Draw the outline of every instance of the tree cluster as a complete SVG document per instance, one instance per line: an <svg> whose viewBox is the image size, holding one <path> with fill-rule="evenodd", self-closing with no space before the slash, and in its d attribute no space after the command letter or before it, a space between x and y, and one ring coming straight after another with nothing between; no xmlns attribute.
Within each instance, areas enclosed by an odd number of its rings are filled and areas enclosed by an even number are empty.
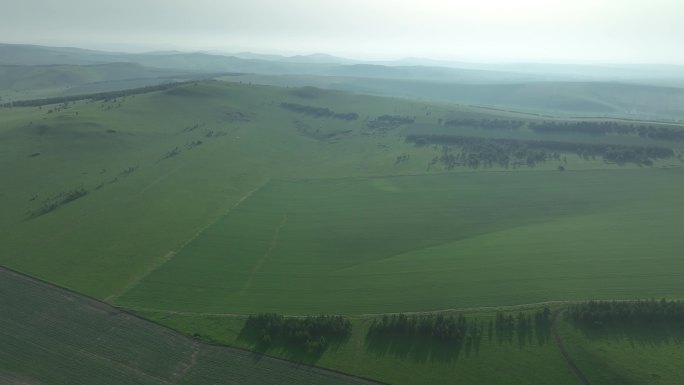
<svg viewBox="0 0 684 385"><path fill-rule="evenodd" d="M444 125L448 127L468 127L495 130L517 130L525 124L523 121L492 119L468 119L465 118L461 119L451 119L444 122Z"/></svg>
<svg viewBox="0 0 684 385"><path fill-rule="evenodd" d="M197 123L193 125L183 128L182 132L190 132L194 131L198 129L206 126L206 122L201 122L203 123Z"/></svg>
<svg viewBox="0 0 684 385"><path fill-rule="evenodd" d="M404 116L386 115L382 115L366 123L366 128L370 130L383 132L397 128L403 125L411 124L415 122L415 118Z"/></svg>
<svg viewBox="0 0 684 385"><path fill-rule="evenodd" d="M294 103L289 103L283 102L279 104L283 108L295 112L312 116L319 118L330 118L339 119L347 121L350 121L358 119L359 115L353 112L347 113L337 113L327 108L316 107L303 105Z"/></svg>
<svg viewBox="0 0 684 385"><path fill-rule="evenodd" d="M551 323L551 312L549 308L545 306L543 309L536 310L534 314L519 312L515 317L511 314L506 315L502 312L497 312L494 321L494 326L498 332L501 332L526 330L532 327L550 327Z"/></svg>
<svg viewBox="0 0 684 385"><path fill-rule="evenodd" d="M653 160L669 158L675 155L674 151L670 148L650 146L632 146L608 144L597 144L555 141L499 139L442 134L412 134L406 136L406 141L411 142L417 145L438 144L443 144L442 155L431 162L433 164L440 162L450 169L456 166L463 166L475 168L482 166L487 167L494 165L505 167L520 165L533 166L551 159L560 160L560 153L571 153L586 159L593 158L600 156L605 162L621 164L630 163L649 166L653 164ZM460 150L460 154L454 154L451 150L451 145Z"/></svg>
<svg viewBox="0 0 684 385"><path fill-rule="evenodd" d="M73 189L61 192L45 202L41 207L35 210L29 212L29 218L35 218L46 214L51 212L55 210L61 206L69 203L85 196L89 193L83 186Z"/></svg>
<svg viewBox="0 0 684 385"><path fill-rule="evenodd" d="M395 165L405 162L407 162L410 158L410 154L404 153L396 157L395 161Z"/></svg>
<svg viewBox="0 0 684 385"><path fill-rule="evenodd" d="M673 323L684 324L684 301L675 300L671 301L663 300L620 301L593 301L575 304L571 305L566 312L566 317L577 324L595 327L616 325L633 324Z"/></svg>
<svg viewBox="0 0 684 385"><path fill-rule="evenodd" d="M448 316L440 314L435 315L431 314L427 315L413 315L399 314L397 315L385 315L381 318L374 321L370 328L368 333L370 337L385 336L415 336L434 339L447 342L457 342L461 341L465 338L468 326L465 316L461 314L454 316L452 315Z"/></svg>
<svg viewBox="0 0 684 385"><path fill-rule="evenodd" d="M325 348L329 340L345 338L350 335L352 326L349 320L341 316L325 315L295 318L272 313L266 313L249 316L245 325L246 331L256 335L260 343L268 345L277 340L302 347L309 351L319 351Z"/></svg>

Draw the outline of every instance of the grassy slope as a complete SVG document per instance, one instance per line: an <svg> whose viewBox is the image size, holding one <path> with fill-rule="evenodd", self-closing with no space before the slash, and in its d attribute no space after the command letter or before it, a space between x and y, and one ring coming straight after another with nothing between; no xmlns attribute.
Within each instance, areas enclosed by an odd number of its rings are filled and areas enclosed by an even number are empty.
<svg viewBox="0 0 684 385"><path fill-rule="evenodd" d="M170 271L180 272L179 284L191 284L199 267L191 262L189 252L224 248L225 236L211 245L212 232L235 227L235 218L246 215L245 224L268 227L263 233L253 232L255 239L270 243L286 212L289 220L280 231L291 246L273 249L281 256L300 256L313 282L286 281L297 297L290 297L285 312L309 312L323 310L373 313L398 308L405 298L417 308L430 309L499 302L502 294L509 303L532 302L549 298L587 298L602 283L605 296L681 296L675 248L682 227L679 170L621 168L568 156L567 170L593 170L550 174L556 163L514 173L456 173L452 175L388 179L381 176L426 173L426 164L434 155L433 148L416 148L403 142L402 129L369 136L362 128L365 119L384 114L416 115L420 124L434 123L439 117L483 114L482 110L459 109L406 101L322 92L305 100L288 89L207 83L103 103L78 103L68 109L47 114L48 107L0 110L0 180L11 181L0 185L1 263L116 303L125 303L133 298L151 308L148 290ZM310 265L312 254L302 255L296 240L318 233L320 250L338 250L317 225L321 221L358 241L371 232L366 244L373 252L334 280L324 280L340 263ZM388 354L352 361L357 351L347 344L337 356L327 351L318 364L395 380L418 381L411 373L432 371L433 362L415 362ZM484 370L493 361L520 360L519 381L538 369L538 359L551 357L550 346L515 355L513 347L483 352L481 359L463 359L434 368L435 378L448 383L455 376L495 375ZM202 258L214 267L213 282L202 281L196 289L210 291L211 296L194 291L185 297L206 309L235 310L226 306L226 273L240 276L228 264L205 253ZM282 279L271 273L271 285L262 271L246 286L243 273L241 309L245 312L280 307L269 297ZM352 123L307 117L277 107L283 101L328 107L338 112L358 112L362 119ZM39 218L27 220L27 212L40 206L45 198L82 185L92 191L86 196ZM465 208L486 218L505 219L500 224L459 222L458 210ZM382 259L383 243L394 234L403 234L395 257ZM388 204L420 204L427 214L414 217ZM344 202L344 183L367 208L363 212ZM255 271L298 267L271 258ZM465 201L452 202L452 194L469 192L479 205L468 208ZM263 224L254 217L263 201L280 211L264 213ZM358 216L379 213L368 227L357 227ZM452 228L477 232L462 239L447 231ZM350 296L337 291L324 298L346 278ZM202 324L194 329L204 331L211 317L187 316ZM335 257L347 258L357 245L348 243ZM394 165L397 155L410 153L410 162ZM161 159L175 146L183 151L176 157ZM344 221L332 225L325 216L333 213ZM412 231L431 235L423 239L405 237ZM396 227L386 228L386 220L403 219ZM554 242L568 242L570 250L558 250ZM203 144L187 150L186 143L202 139ZM425 223L439 223L446 228L423 228ZM208 129L225 135L206 139ZM553 363L549 373L561 373L560 365ZM224 341L240 344L225 331ZM654 255L652 263L644 263L642 255ZM542 383L553 375L541 370ZM511 190L517 204L507 204ZM578 206L595 208L590 212L574 209ZM183 130L196 124L204 124L194 131ZM509 278L512 271L527 280ZM309 209L309 200L323 211ZM248 255L243 261L254 271ZM449 215L439 216L446 204ZM179 329L190 332L180 319ZM155 304L170 305L157 297ZM562 196L560 208L553 200ZM454 274L466 278L454 282Z"/></svg>
<svg viewBox="0 0 684 385"><path fill-rule="evenodd" d="M221 84L205 84L159 93L139 95L112 103L79 103L66 110L47 114L52 107L3 109L0 113L0 136L2 143L0 177L7 182L0 189L4 214L0 220L3 231L0 260L4 263L102 298L117 294L150 268L161 262L168 253L179 248L199 231L219 218L240 199L275 175L358 175L393 172L394 155L378 150L377 144L381 139L359 139L335 144L298 134L291 120L296 119L306 122L314 129L326 122L285 111L277 106L280 101L302 101L286 90ZM92 191L89 195L39 218L27 221L27 212L40 207L45 199L82 185ZM344 97L350 111L368 112L391 111L403 103L390 100ZM321 129L345 130L348 124L335 121ZM166 153L176 147L183 151L179 156L162 160ZM189 150L184 147L188 142L202 140L204 144ZM320 103L330 103L340 98L321 96ZM225 136L204 138L209 129ZM186 133L183 129L202 123L202 128ZM131 167L138 168L127 176L121 172ZM390 138L403 147L410 147L398 138ZM245 114L248 122L235 117L238 112ZM351 127L357 130L362 123L358 122ZM413 169L424 169L422 163Z"/></svg>
<svg viewBox="0 0 684 385"><path fill-rule="evenodd" d="M611 260L625 261L605 295L619 295L620 275L642 270L640 251L666 239L678 244L672 234L681 226L677 197L681 190L675 170L616 171L614 166L570 156L567 169L605 169L617 172L546 173L557 166L554 162L518 173L455 174L445 177L358 180L337 178L426 173L426 164L436 153L431 147L417 148L404 142L401 129L368 135L363 121L385 113L416 116L419 124L434 124L439 117L455 115L459 110L414 102L319 91L303 94L280 88L208 82L101 103L79 102L68 109L47 113L54 107L0 109L0 161L0 180L11 181L0 186L2 203L0 262L101 298L116 299L179 251L179 255L158 273L183 265L192 249L212 251L201 240L233 225L233 216L224 215L247 195L270 181L298 178L329 179L298 183L273 182L237 207L235 214L254 224L253 238L270 243L285 212L292 211L274 255L284 257L300 255L298 262L309 266L317 250L302 255L297 242L318 231L320 251L332 255L333 265L312 265L306 274L325 273L294 291L302 295L320 285L321 277L332 278L338 289L350 285L350 294L364 296L363 289L379 293L376 300L363 305L337 294L340 310L330 301L332 311L369 312L398 309L396 290L409 272L418 280L410 289L417 307L430 309L494 302L501 288L510 293L506 302L516 303L540 300L544 289L554 288L550 279L527 282L524 290L510 291L493 272L478 281L477 274L490 263L499 264L508 256L519 255L530 264L518 265L523 277L555 270L542 258L571 257L565 263L576 270L567 279L579 292L548 292L564 298L586 296L583 274L604 271ZM279 108L282 100L333 108L338 112L359 112L361 120L349 123L330 119L317 119ZM29 211L38 209L47 199L83 185L91 193L42 217L27 219ZM275 306L268 296L274 286L255 276L254 288L233 311L252 311L260 305ZM264 213L271 225L249 216L261 196L280 211ZM624 256L608 242L596 243L605 249L589 249L603 230L613 240L626 240ZM327 216L341 219L335 230L355 241L326 236L318 222L333 227ZM290 309L306 312L322 309L296 296ZM655 264L646 266L644 284L665 277ZM209 308L224 310L230 290L207 297L209 302L226 294ZM380 215L365 227L358 227L359 219L372 208ZM340 246L364 239L365 256ZM335 184L342 183L366 209L357 208ZM569 241L577 247L570 252L553 248L553 241ZM471 281L453 281L454 268L472 269L461 273ZM666 246L653 257L665 261L674 254ZM577 243L575 230L593 226L598 235L585 231ZM218 283L220 269L231 269L229 260L215 264ZM429 262L422 273L410 262L421 259ZM470 224L458 210L482 216ZM423 208L415 213L396 209L414 204ZM395 158L410 153L410 161L396 165ZM647 201L635 193L645 191L658 197ZM578 206L601 207L596 212L576 211ZM254 269L255 254L240 257ZM387 269L393 275L377 279L372 275ZM424 278L435 272L442 286ZM360 286L343 279L358 274ZM300 196L300 200L282 200L282 194ZM181 155L163 159L175 147ZM394 181L402 181L397 194L392 193ZM312 212L306 208L310 199L318 208ZM188 149L188 143L200 140L203 144ZM463 201L452 201L452 194L462 194ZM550 237L548 243L535 241L539 236ZM287 268L280 262L266 269ZM210 130L223 136L205 137ZM465 110L467 117L483 113ZM530 244L538 254L527 255ZM334 277L331 272L343 268L347 269ZM588 259L585 267L576 254ZM553 200L563 196L560 208ZM674 294L675 289L668 289L662 295ZM472 298L461 293L480 293ZM398 233L403 241L393 243ZM275 283L284 278L272 275ZM406 237L413 232L421 237Z"/></svg>
<svg viewBox="0 0 684 385"><path fill-rule="evenodd" d="M593 330L577 329L569 323L562 321L560 330L567 349L574 358L579 368L590 378L593 385L606 385L618 383L628 385L660 385L681 384L684 379L684 374L681 369L681 363L684 358L684 333L680 325L648 327L620 327L609 330L601 329Z"/></svg>
<svg viewBox="0 0 684 385"><path fill-rule="evenodd" d="M369 382L300 365L258 356L245 351L202 344L157 325L140 319L99 302L42 283L0 268L0 306L4 310L0 314L0 383L57 385L98 384L217 384L364 384Z"/></svg>
<svg viewBox="0 0 684 385"><path fill-rule="evenodd" d="M124 306L213 313L251 313L269 311L293 314L330 313L359 314L521 304L556 300L681 296L682 262L677 256L684 244L679 234L683 227L681 170L656 170L574 171L570 172L544 171L521 173L503 172L401 177L290 181L272 181L186 246L173 259L145 279L116 303Z"/></svg>

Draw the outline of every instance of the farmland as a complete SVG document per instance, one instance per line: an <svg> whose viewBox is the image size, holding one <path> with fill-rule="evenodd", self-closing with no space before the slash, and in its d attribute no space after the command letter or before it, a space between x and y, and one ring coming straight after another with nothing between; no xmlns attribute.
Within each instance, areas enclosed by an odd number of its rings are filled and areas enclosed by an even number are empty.
<svg viewBox="0 0 684 385"><path fill-rule="evenodd" d="M682 173L678 170L618 170L614 171L495 173L270 182L209 228L116 302L125 307L216 313L250 313L266 311L294 314L340 313L361 314L505 305L594 298L628 298L678 295L678 283L682 278L677 250L684 246L678 234L684 223L680 214L684 210L680 197L684 187L674 182ZM654 200L639 200L648 193ZM629 289L622 283L629 278Z"/></svg>
<svg viewBox="0 0 684 385"><path fill-rule="evenodd" d="M265 357L258 357L246 351L203 344L89 298L51 286L5 269L0 269L0 304L3 310L0 323L0 384L31 384L38 383L61 384L206 384L222 383L263 384L370 384L370 382Z"/></svg>
<svg viewBox="0 0 684 385"><path fill-rule="evenodd" d="M456 377L467 383L576 383L553 342L522 338L499 344L493 334L467 349L414 340L399 342L368 337L374 321L386 313L447 311L451 315L465 311L474 324L486 325L500 308L536 310L526 305L597 299L681 298L683 274L684 180L682 126L674 122L576 118L561 119L510 111L359 95L310 87L292 88L242 84L238 82L197 81L83 99L0 108L0 181L0 245L0 264L101 300L126 312L87 300L88 315L60 320L60 330L79 320L92 323L82 341L115 337L108 328L122 331L117 344L166 343L174 353L147 368L117 358L115 380L173 382L169 375L197 352L198 362L179 383L214 383L218 378L242 376L219 364L233 358L270 378L266 364L280 361L253 361L252 354L203 345L200 341L231 345L396 384L450 383ZM293 316L339 314L351 319L351 335L313 356L292 350L287 344L264 348L241 336L247 315L270 312ZM560 328L574 356L605 355L610 361L624 352L626 363L648 350L658 357L676 353L677 332L655 348L641 346L628 353L629 336L616 340L616 351L561 321ZM20 294L0 297L16 310L9 315L48 320L64 317L57 308L70 306L51 288L5 272L3 292L20 293L27 284L41 303L24 312ZM42 373L19 358L3 369L20 379L24 372L45 383L69 383L66 375ZM24 329L1 335L16 346L42 338L59 340L74 337L40 335L31 340ZM59 342L60 355L94 352L105 345L80 347ZM196 338L187 339L130 315L130 311ZM578 364L599 382L599 364L580 360ZM663 384L678 383L663 365ZM94 358L93 373L112 368ZM24 320L6 318L6 324L16 329ZM282 369L288 379L299 374ZM112 355L124 352L112 344ZM76 365L55 360L53 365Z"/></svg>

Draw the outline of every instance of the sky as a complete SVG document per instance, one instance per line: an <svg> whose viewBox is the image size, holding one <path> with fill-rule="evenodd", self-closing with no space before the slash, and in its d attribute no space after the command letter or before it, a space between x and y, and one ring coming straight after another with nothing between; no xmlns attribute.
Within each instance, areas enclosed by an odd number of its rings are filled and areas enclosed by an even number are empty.
<svg viewBox="0 0 684 385"><path fill-rule="evenodd" d="M409 57L488 62L643 63L684 64L684 0L478 0L474 1L416 0L247 0L243 1L223 0L0 0L0 42L65 46L133 52L167 50L276 53L285 55L323 53L365 60L397 59Z"/></svg>

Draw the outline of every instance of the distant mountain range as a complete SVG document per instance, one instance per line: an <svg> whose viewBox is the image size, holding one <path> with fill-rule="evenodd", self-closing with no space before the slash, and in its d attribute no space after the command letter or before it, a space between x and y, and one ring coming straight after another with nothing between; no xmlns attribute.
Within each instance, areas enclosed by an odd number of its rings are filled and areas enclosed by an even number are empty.
<svg viewBox="0 0 684 385"><path fill-rule="evenodd" d="M0 98L7 101L111 91L153 85L173 81L232 75L233 80L284 86L313 86L362 93L455 103L507 108L560 115L624 116L651 119L660 118L678 120L684 119L684 66L664 65L615 65L607 66L539 63L487 64L442 61L418 58L381 62L366 62L342 58L322 53L293 56L269 55L247 52L235 53L162 51L143 53L108 52L76 48L29 45L0 44Z"/></svg>
<svg viewBox="0 0 684 385"><path fill-rule="evenodd" d="M274 75L294 75L345 76L411 80L435 80L451 82L493 84L538 81L615 81L684 86L684 66L664 65L581 65L526 63L499 64L495 63L474 63L443 61L420 58L409 58L393 61L378 62L353 60L320 53L308 55L286 56L246 52L236 53L163 51L138 54L89 50L76 48L50 47L31 45L0 44L0 65L40 65L57 64L86 65L121 62L136 63L148 67L200 72L239 72Z"/></svg>

